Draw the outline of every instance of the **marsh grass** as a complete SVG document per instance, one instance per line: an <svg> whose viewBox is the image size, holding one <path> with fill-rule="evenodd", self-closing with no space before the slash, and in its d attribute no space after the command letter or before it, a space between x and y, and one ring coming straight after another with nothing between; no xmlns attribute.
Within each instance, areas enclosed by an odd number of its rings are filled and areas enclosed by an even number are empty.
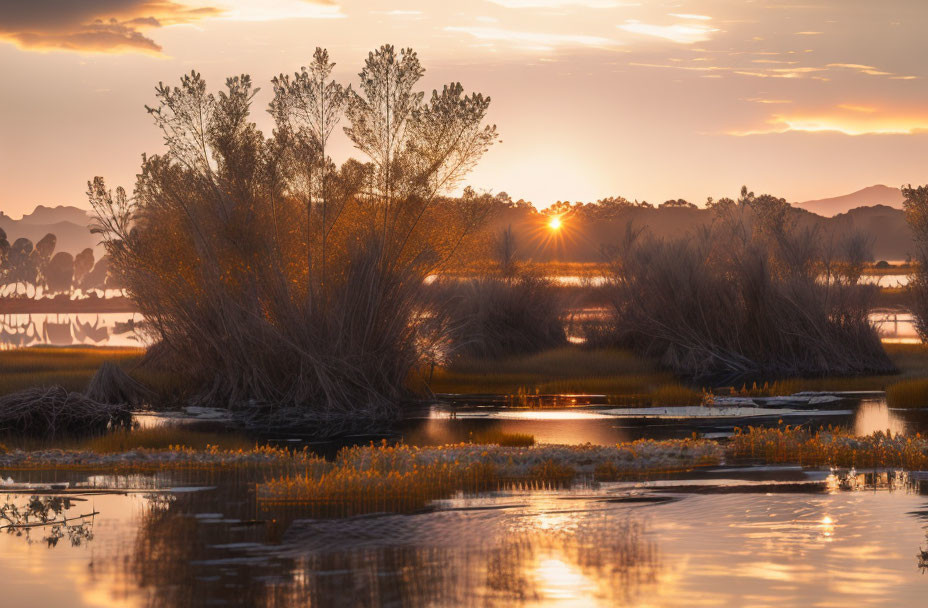
<svg viewBox="0 0 928 608"><path fill-rule="evenodd" d="M928 377L899 382L888 386L886 390L886 395L888 406L896 408L921 408L928 407Z"/></svg>
<svg viewBox="0 0 928 608"><path fill-rule="evenodd" d="M59 385L71 391L79 392L84 390L99 367L106 362L111 362L121 365L129 365L139 361L144 351L140 349L98 348L85 347L65 348L47 348L29 348L0 351L0 396L30 388Z"/></svg>
<svg viewBox="0 0 928 608"><path fill-rule="evenodd" d="M726 447L727 457L734 459L759 460L766 463L787 463L808 466L826 466L875 468L900 467L909 470L924 470L928 465L928 441L918 435L912 436L877 432L869 436L858 437L846 429L831 428L813 433L806 428L786 426L778 428L762 428L750 427L746 430L737 429Z"/></svg>
<svg viewBox="0 0 928 608"><path fill-rule="evenodd" d="M231 432L204 432L173 425L166 425L151 428L116 431L84 440L76 444L75 448L101 453L119 453L137 449L154 450L168 450L174 448L205 450L212 448L228 451L242 450L246 451L257 447L255 441L243 435Z"/></svg>
<svg viewBox="0 0 928 608"><path fill-rule="evenodd" d="M535 438L533 434L517 433L509 433L496 429L474 433L470 438L471 443L486 445L498 445L502 447L526 447L535 445Z"/></svg>
<svg viewBox="0 0 928 608"><path fill-rule="evenodd" d="M258 486L258 500L261 505L293 505L315 516L344 516L375 512L411 512L427 508L434 501L463 493L467 494L496 489L530 489L564 487L576 482L593 480L596 470L611 470L615 477L634 478L720 463L721 451L715 442L688 439L661 441L644 440L613 446L582 445L578 446L550 445L522 447L483 446L471 444L446 445L440 447L418 448L400 444L345 448L338 455L332 468L322 475L282 476Z"/></svg>
<svg viewBox="0 0 928 608"><path fill-rule="evenodd" d="M437 393L462 394L508 394L523 405L530 406L542 395L609 395L616 402L641 405L693 405L701 402L702 392L678 383L670 372L658 370L655 363L624 350L610 349L585 349L572 346L549 350L532 355L512 357L495 361L468 359L460 361L449 367L436 369L432 374L431 389Z"/></svg>

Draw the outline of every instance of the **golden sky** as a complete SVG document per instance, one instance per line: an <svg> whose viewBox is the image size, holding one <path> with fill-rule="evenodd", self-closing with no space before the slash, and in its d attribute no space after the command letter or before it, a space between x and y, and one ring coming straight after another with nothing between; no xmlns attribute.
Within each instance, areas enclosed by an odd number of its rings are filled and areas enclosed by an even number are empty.
<svg viewBox="0 0 928 608"><path fill-rule="evenodd" d="M676 0L530 0L402 1L327 0L0 0L0 187L0 209L15 218L38 204L85 204L86 181L96 175L131 188L142 152L159 152L161 139L144 110L158 81L174 83L182 73L199 69L216 90L229 75L249 72L261 88L254 114L260 126L269 131L269 79L307 64L316 45L329 48L341 81L352 83L368 51L386 42L415 48L427 70L422 86L428 91L454 79L493 98L490 119L498 125L502 140L468 179L470 185L547 205L557 200L592 200L612 195L655 202L682 197L695 202L736 194L742 184L796 201L841 194L877 183L893 184L928 182L928 73L927 2L912 0ZM337 162L354 153L342 137L335 154Z"/></svg>

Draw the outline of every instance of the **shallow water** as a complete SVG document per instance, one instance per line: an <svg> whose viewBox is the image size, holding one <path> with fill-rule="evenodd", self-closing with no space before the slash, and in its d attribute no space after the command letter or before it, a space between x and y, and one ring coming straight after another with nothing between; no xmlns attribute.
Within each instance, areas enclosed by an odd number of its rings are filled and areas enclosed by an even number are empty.
<svg viewBox="0 0 928 608"><path fill-rule="evenodd" d="M146 346L138 330L144 318L138 313L43 313L39 314L0 314L0 349L50 345L55 346L81 346L136 347Z"/></svg>
<svg viewBox="0 0 928 608"><path fill-rule="evenodd" d="M583 444L611 444L639 439L685 438L697 433L706 438L730 437L736 427L791 425L804 425L814 428L840 426L852 429L859 435L869 435L876 431L928 433L928 411L917 409L889 409L881 392L867 397L850 396L842 401L802 408L781 406L749 408L709 408L699 407L677 408L622 408L597 402L594 396L590 405L535 408L506 408L480 397L470 398L463 397L433 407L421 416L405 422L400 429L401 438L409 444L430 445L466 441L472 436L486 431L532 434L539 443Z"/></svg>
<svg viewBox="0 0 928 608"><path fill-rule="evenodd" d="M254 501L253 480L225 478L171 479L94 477L95 484L120 485L127 494L77 496L68 515L96 512L90 523L92 535L73 546L66 534L52 547L43 538L46 529L32 529L29 537L0 533L0 575L4 581L5 606L184 606L188 605L323 606L575 606L784 605L839 606L853 604L918 605L924 598L926 580L916 556L926 543L928 485L904 475L832 474L789 467L724 467L652 482L607 484L560 491L514 491L442 501L433 512L410 515L384 515L331 520L300 519L298 514L262 510ZM195 481L202 489L151 493L152 486L187 485ZM5 501L23 505L29 494L6 494ZM75 484L88 481L87 475L59 475Z"/></svg>

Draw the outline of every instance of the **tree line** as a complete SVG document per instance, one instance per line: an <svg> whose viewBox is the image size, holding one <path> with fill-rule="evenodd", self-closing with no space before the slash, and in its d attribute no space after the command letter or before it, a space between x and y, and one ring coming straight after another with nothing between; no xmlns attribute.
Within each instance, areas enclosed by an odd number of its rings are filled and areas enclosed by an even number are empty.
<svg viewBox="0 0 928 608"><path fill-rule="evenodd" d="M85 294L91 291L117 287L109 272L109 256L96 260L92 248L87 248L76 255L62 251L56 253L57 237L50 233L34 244L29 238L19 238L10 243L5 232L0 228L0 289L14 286L14 295L29 297L30 287L32 297L61 294L70 294L78 290Z"/></svg>

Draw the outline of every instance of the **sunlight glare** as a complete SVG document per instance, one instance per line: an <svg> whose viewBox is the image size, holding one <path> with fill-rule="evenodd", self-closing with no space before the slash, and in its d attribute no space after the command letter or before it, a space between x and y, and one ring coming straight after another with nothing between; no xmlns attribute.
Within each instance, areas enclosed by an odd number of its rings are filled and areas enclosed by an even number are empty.
<svg viewBox="0 0 928 608"><path fill-rule="evenodd" d="M548 225L551 230L555 231L559 230L562 226L562 220L558 217L554 217L549 221Z"/></svg>

